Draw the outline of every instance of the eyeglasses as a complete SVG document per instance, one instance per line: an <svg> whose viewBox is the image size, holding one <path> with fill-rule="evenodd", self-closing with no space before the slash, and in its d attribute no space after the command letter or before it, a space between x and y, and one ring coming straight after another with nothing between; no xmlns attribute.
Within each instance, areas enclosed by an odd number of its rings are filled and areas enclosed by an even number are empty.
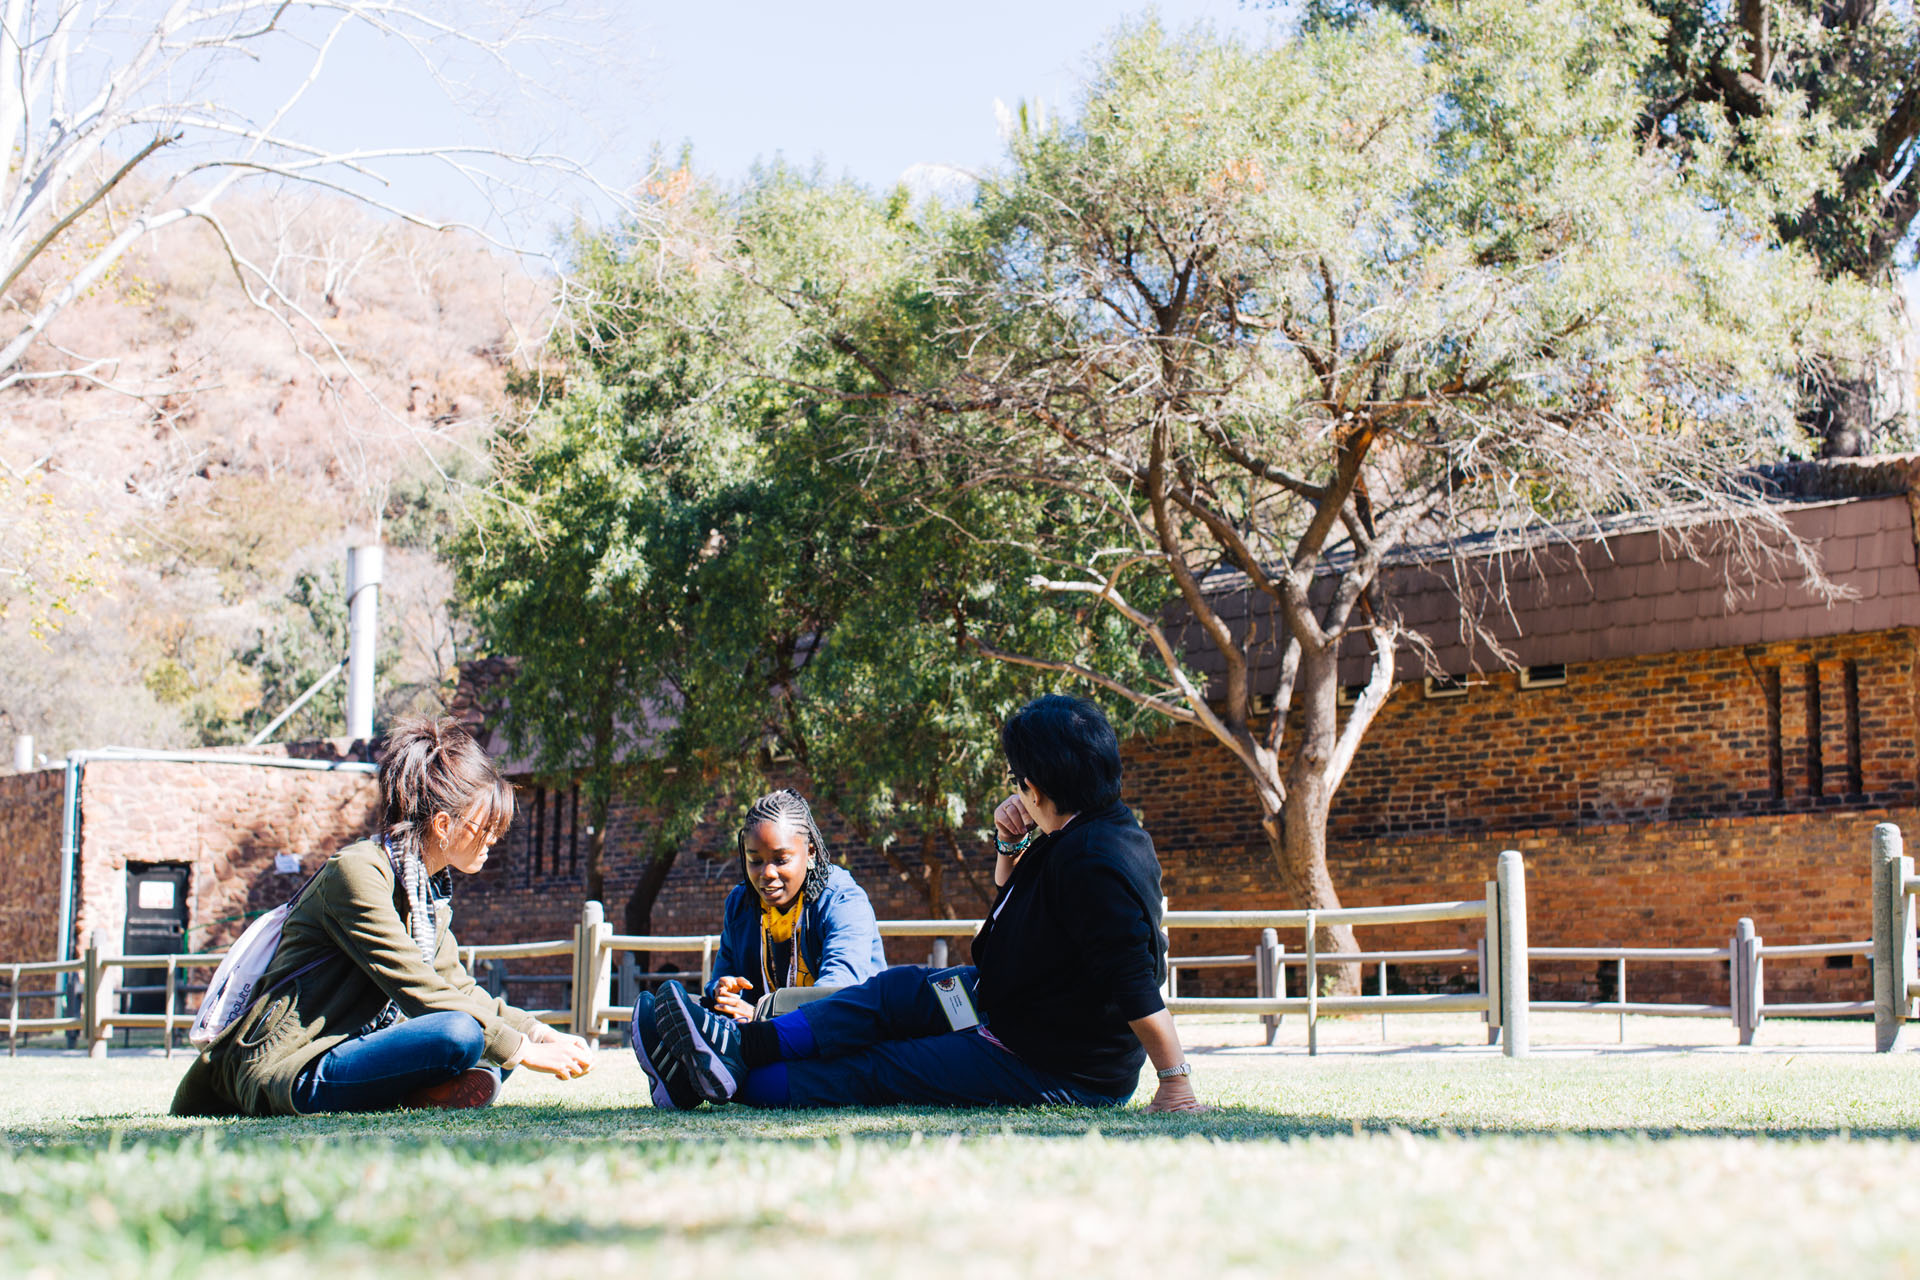
<svg viewBox="0 0 1920 1280"><path fill-rule="evenodd" d="M504 833L480 825L463 815L461 820L468 830L484 844L490 846L498 842Z"/></svg>

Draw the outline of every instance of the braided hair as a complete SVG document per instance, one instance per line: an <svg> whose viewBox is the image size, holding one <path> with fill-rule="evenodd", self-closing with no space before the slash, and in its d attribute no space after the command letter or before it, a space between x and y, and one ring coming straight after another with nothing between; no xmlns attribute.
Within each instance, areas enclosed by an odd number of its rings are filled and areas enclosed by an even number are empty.
<svg viewBox="0 0 1920 1280"><path fill-rule="evenodd" d="M751 805L737 835L737 848L742 883L747 883L749 879L746 862L745 839L749 831L765 823L774 823L792 826L806 832L812 857L802 888L802 895L815 900L825 889L831 867L828 846L815 820L808 802L795 790L786 788L763 795Z"/></svg>

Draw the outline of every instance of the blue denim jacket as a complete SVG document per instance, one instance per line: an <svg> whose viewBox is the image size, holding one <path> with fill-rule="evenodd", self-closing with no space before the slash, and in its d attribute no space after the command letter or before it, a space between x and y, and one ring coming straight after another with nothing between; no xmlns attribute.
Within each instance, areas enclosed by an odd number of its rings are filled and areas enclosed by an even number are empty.
<svg viewBox="0 0 1920 1280"><path fill-rule="evenodd" d="M847 986L863 981L887 967L876 918L867 896L846 870L837 866L830 868L826 890L816 899L809 899L804 906L801 930L803 956L818 986ZM720 943L706 992L711 997L721 976L739 976L755 981L755 990L743 994L750 1002L767 993L760 990L759 938L761 901L751 887L742 882L731 890L725 902Z"/></svg>

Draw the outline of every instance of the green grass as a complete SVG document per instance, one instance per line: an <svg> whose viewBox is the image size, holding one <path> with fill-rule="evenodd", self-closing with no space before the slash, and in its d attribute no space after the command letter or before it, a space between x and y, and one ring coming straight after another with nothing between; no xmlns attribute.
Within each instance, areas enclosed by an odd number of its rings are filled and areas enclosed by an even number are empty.
<svg viewBox="0 0 1920 1280"><path fill-rule="evenodd" d="M1333 1024L1316 1059L1300 1052L1290 1023L1279 1051L1253 1047L1241 1026L1189 1025L1202 1095L1219 1109L1197 1118L1055 1111L655 1112L642 1103L641 1076L624 1050L606 1050L593 1075L572 1085L516 1076L501 1106L480 1113L226 1122L174 1121L163 1112L185 1058L29 1056L0 1061L0 1254L10 1275L503 1274L705 1275L1128 1276L1246 1275L1620 1276L1913 1274L1920 1258L1905 1208L1920 1171L1920 1057L1859 1053L1867 1028L1822 1028L1797 1048L1770 1025L1762 1051L1556 1050L1548 1033L1539 1056L1517 1064L1466 1043L1479 1035L1462 1023L1453 1049L1379 1053L1376 1023ZM1594 1021L1585 1037L1611 1039L1613 1023Z"/></svg>

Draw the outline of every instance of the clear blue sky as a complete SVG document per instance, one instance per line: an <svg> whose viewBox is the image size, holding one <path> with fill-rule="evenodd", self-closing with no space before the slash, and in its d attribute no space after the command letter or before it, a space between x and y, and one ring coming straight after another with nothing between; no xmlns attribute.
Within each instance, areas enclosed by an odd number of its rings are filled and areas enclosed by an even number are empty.
<svg viewBox="0 0 1920 1280"><path fill-rule="evenodd" d="M918 4L855 0L811 4L742 2L671 5L652 1L636 7L644 80L633 87L638 131L675 147L682 138L694 143L697 167L722 176L742 172L753 160L781 153L794 162L820 161L873 185L890 185L912 164L929 162L974 169L994 162L999 145L992 103L1039 99L1051 104L1068 102L1089 56L1114 26L1148 8L1096 0L975 0L962 4ZM1181 0L1156 6L1163 21L1178 28L1200 21L1257 36L1266 31L1274 11L1229 0Z"/></svg>
<svg viewBox="0 0 1920 1280"><path fill-rule="evenodd" d="M363 34L343 43L290 122L304 135L346 145L403 145L490 137L521 149L534 144L587 161L601 182L629 188L656 142L671 156L690 142L699 171L722 179L742 176L754 161L779 155L884 189L917 163L976 170L996 162L1000 148L994 102L1069 105L1090 58L1116 25L1147 13L1150 6L1098 0L972 0L965 4L906 4L864 0L822 0L809 4L763 0L610 0L624 21L613 27L573 25L565 34L592 43L591 58L568 58L564 75L525 60L533 82L564 101L505 97L505 108L479 124L453 108L399 47ZM488 205L465 180L435 165L390 165L392 202L440 216L483 218ZM1151 9L1176 30L1200 23L1263 39L1281 11L1260 0L1169 0ZM523 244L545 240L572 207L592 203L584 187L545 178L538 197L505 217L508 235ZM289 63L228 70L228 90L244 101L277 103L294 67L305 68L305 51L292 47ZM496 90L499 76L488 75L470 87L480 96Z"/></svg>

